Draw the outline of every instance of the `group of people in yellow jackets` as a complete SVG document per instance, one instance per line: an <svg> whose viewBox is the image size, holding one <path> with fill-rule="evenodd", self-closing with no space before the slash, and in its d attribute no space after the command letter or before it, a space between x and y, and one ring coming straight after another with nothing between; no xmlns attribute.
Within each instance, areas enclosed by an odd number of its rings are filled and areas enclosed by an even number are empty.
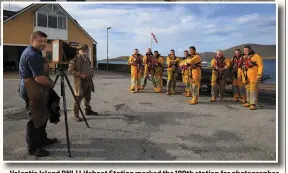
<svg viewBox="0 0 288 173"><path fill-rule="evenodd" d="M220 101L224 101L225 89L226 82L225 81L225 71L232 69L233 81L233 89L234 97L232 101L236 102L240 101L244 107L249 107L250 110L255 110L258 96L258 84L261 80L263 72L263 66L262 57L253 51L250 46L244 46L243 55L240 49L235 49L233 58L228 58L224 56L222 51L218 50L211 62L212 73L211 82L211 102L215 102L219 91L220 97ZM187 102L192 105L196 105L198 103L200 86L202 77L201 56L196 51L195 47L191 46L188 51L184 50L184 59L177 57L174 50L170 50L170 54L168 55L166 60L168 81L167 82L166 95L171 95L175 94L175 90L177 77L177 70L180 66L182 70L182 81L185 85L185 96L193 98ZM147 53L143 56L139 53L138 49L134 49L133 55L129 57L128 63L131 67L131 82L130 89L133 93L142 92L145 88L149 76L150 74L154 87L154 92L161 93L163 89L162 77L165 65L164 59L161 56L157 50L152 53L151 48L148 48Z"/></svg>

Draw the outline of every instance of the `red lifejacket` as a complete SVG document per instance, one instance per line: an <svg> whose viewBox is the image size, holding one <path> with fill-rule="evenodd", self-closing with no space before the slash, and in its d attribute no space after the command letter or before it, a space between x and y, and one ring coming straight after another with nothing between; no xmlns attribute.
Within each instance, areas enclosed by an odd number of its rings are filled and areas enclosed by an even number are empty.
<svg viewBox="0 0 288 173"><path fill-rule="evenodd" d="M157 59L153 57L152 57L149 62L149 68L155 68L158 64Z"/></svg>
<svg viewBox="0 0 288 173"><path fill-rule="evenodd" d="M242 54L240 57L236 57L234 54L232 64L233 71L237 71L237 69L241 67L242 61Z"/></svg>
<svg viewBox="0 0 288 173"><path fill-rule="evenodd" d="M257 66L256 62L252 61L251 57L247 57L249 58L245 58L244 61L244 66L247 68L252 68L253 66Z"/></svg>
<svg viewBox="0 0 288 173"><path fill-rule="evenodd" d="M257 63L253 61L252 62L252 58L255 53L253 50L247 55L244 55L243 58L242 62L243 61L242 65L246 68L246 69L251 68L258 65L257 64Z"/></svg>
<svg viewBox="0 0 288 173"><path fill-rule="evenodd" d="M142 66L142 62L143 63L141 59L142 55L140 54L134 55L136 54L132 55L136 60L136 65L134 66L138 66L138 65Z"/></svg>
<svg viewBox="0 0 288 173"><path fill-rule="evenodd" d="M219 57L215 56L214 58L216 62L215 69L218 67L219 68L224 68L226 65L225 61L225 57L221 56L223 57Z"/></svg>
<svg viewBox="0 0 288 173"><path fill-rule="evenodd" d="M147 61L146 59L146 64L150 64L151 63L151 59L152 59L154 55L151 53L146 53Z"/></svg>

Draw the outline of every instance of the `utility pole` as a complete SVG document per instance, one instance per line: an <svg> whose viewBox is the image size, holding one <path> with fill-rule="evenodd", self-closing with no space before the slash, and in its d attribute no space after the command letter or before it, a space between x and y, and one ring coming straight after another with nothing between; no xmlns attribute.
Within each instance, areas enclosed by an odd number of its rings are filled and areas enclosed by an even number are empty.
<svg viewBox="0 0 288 173"><path fill-rule="evenodd" d="M107 72L108 70L108 30L112 28L110 27L108 27L107 30Z"/></svg>
<svg viewBox="0 0 288 173"><path fill-rule="evenodd" d="M152 34L151 36L152 32L152 28L151 27L150 39L151 43L150 44L151 52L152 50Z"/></svg>

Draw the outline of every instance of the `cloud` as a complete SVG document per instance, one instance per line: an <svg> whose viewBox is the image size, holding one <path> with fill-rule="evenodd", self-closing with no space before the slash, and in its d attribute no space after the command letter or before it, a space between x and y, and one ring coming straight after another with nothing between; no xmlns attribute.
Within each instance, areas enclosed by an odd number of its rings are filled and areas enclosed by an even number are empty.
<svg viewBox="0 0 288 173"><path fill-rule="evenodd" d="M200 16L205 17L205 18L210 16L219 10L223 8L225 8L226 5L224 4L201 4L203 5L199 5L200 15Z"/></svg>
<svg viewBox="0 0 288 173"><path fill-rule="evenodd" d="M252 14L241 16L235 19L235 21L239 24L244 24L248 23L260 21L258 20L262 18L261 17L259 14L255 13L253 14Z"/></svg>
<svg viewBox="0 0 288 173"><path fill-rule="evenodd" d="M151 43L151 27L159 43L157 44L153 42L153 49L157 50L163 55L167 55L170 49L175 49L177 54L182 55L184 50L193 45L196 46L198 52L209 51L214 51L218 49L224 49L239 44L247 43L276 44L276 15L261 13L255 9L252 14L248 12L243 15L229 15L234 12L227 10L230 6L222 4L203 4L199 5L191 4L176 4L172 5L162 4L95 4L59 4L98 42L97 49L98 60L106 58L106 47L107 41L106 36L107 32L106 27L113 27L109 32L109 58L132 54L134 48L138 48L143 55ZM221 9L221 16L216 14ZM226 15L222 12L228 11Z"/></svg>

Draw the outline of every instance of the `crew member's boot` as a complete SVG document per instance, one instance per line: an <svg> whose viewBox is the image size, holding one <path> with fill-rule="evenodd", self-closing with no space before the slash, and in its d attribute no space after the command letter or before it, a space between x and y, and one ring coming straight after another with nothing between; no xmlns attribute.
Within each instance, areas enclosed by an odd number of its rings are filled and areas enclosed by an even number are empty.
<svg viewBox="0 0 288 173"><path fill-rule="evenodd" d="M215 102L216 101L216 97L213 96L210 101L211 102Z"/></svg>
<svg viewBox="0 0 288 173"><path fill-rule="evenodd" d="M249 109L251 110L255 110L256 109L256 105L252 104L251 104Z"/></svg>
<svg viewBox="0 0 288 173"><path fill-rule="evenodd" d="M193 97L191 101L188 103L191 105L195 105L199 102L198 101L196 97Z"/></svg>
<svg viewBox="0 0 288 173"><path fill-rule="evenodd" d="M173 94L174 96L175 92L174 90L173 90L171 90L171 94Z"/></svg>
<svg viewBox="0 0 288 173"><path fill-rule="evenodd" d="M189 91L188 91L185 96L186 97L191 97L192 95L193 94Z"/></svg>
<svg viewBox="0 0 288 173"><path fill-rule="evenodd" d="M157 93L161 93L162 91L163 90L159 87L157 88L156 88L155 92Z"/></svg>
<svg viewBox="0 0 288 173"><path fill-rule="evenodd" d="M246 96L242 96L240 100L241 103L244 104L248 101L247 100Z"/></svg>
<svg viewBox="0 0 288 173"><path fill-rule="evenodd" d="M157 90L157 87L154 87L154 91L156 94Z"/></svg>
<svg viewBox="0 0 288 173"><path fill-rule="evenodd" d="M238 96L233 96L235 97L231 100L234 102L238 102L239 100Z"/></svg>
<svg viewBox="0 0 288 173"><path fill-rule="evenodd" d="M166 95L172 95L172 92L169 90L167 90L166 93Z"/></svg>
<svg viewBox="0 0 288 173"><path fill-rule="evenodd" d="M246 102L247 103L242 104L243 107L250 107L250 103Z"/></svg>

